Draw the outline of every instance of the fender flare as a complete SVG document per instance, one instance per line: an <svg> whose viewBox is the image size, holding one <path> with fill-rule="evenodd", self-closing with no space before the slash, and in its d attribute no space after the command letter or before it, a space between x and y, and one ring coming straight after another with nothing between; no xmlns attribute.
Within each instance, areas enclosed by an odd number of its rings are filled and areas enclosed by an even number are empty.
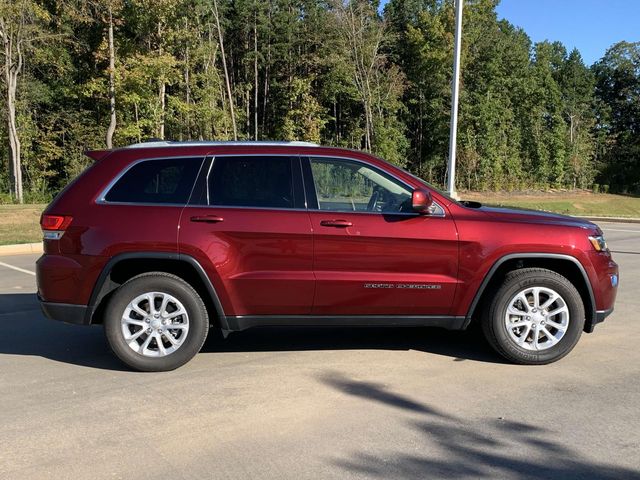
<svg viewBox="0 0 640 480"><path fill-rule="evenodd" d="M187 263L194 268L206 288L217 314L223 332L229 330L227 318L225 314L217 292L205 270L202 266L196 259L189 255L177 253L165 252L130 252L118 254L110 258L103 268L94 286L85 315L84 324L91 324L93 315L105 296L116 288L112 282L110 282L109 276L114 266L121 261L137 259L147 259L169 260Z"/></svg>
<svg viewBox="0 0 640 480"><path fill-rule="evenodd" d="M508 254L500 258L494 263L485 276L472 301L466 315L465 328L470 324L474 312L487 286L494 276L497 271L505 262L516 259L548 259L569 261L576 265L582 276L586 286L591 304L591 309L585 309L587 326L596 323L596 303L591 283L584 267L577 258L566 254L538 253L533 252L531 253L522 253Z"/></svg>

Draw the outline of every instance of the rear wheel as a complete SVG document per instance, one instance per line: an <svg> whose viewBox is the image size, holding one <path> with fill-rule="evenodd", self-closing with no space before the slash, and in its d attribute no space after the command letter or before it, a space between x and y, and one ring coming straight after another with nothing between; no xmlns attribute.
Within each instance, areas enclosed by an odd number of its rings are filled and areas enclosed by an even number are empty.
<svg viewBox="0 0 640 480"><path fill-rule="evenodd" d="M484 333L487 339L497 352L512 362L531 365L551 363L563 357L571 351L578 341L584 326L585 316L584 307L579 293L569 280L555 272L549 270L536 268L528 268L510 272L484 313L482 324Z"/></svg>
<svg viewBox="0 0 640 480"><path fill-rule="evenodd" d="M175 369L186 363L200 350L207 336L209 322L206 307L196 291L187 283L177 276L160 272L153 272L140 275L131 279L117 289L110 300L105 313L104 327L107 339L113 351L119 359L132 368L142 371L166 371Z"/></svg>

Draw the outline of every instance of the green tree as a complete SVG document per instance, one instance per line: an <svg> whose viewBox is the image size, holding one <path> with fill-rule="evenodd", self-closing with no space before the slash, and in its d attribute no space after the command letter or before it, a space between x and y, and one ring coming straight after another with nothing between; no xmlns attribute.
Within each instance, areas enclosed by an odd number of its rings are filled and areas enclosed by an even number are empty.
<svg viewBox="0 0 640 480"><path fill-rule="evenodd" d="M29 0L18 0L14 1L0 0L0 41L3 47L1 52L4 87L3 91L6 104L7 129L9 142L9 167L12 183L12 192L19 203L23 203L22 156L18 121L19 115L17 111L19 80L24 73L25 65L30 59L38 45L45 41L50 36L47 30L48 12L36 2Z"/></svg>
<svg viewBox="0 0 640 480"><path fill-rule="evenodd" d="M598 154L602 169L599 178L601 183L610 185L615 191L640 193L640 43L619 42L610 48L602 59L592 67L596 78L596 95L598 102L598 113L596 129L600 145L598 149Z"/></svg>

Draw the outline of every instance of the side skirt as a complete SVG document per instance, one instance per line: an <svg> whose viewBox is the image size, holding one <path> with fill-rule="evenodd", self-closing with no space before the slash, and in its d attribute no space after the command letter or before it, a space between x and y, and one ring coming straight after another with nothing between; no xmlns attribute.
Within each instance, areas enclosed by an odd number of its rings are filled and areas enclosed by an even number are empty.
<svg viewBox="0 0 640 480"><path fill-rule="evenodd" d="M273 315L253 315L251 316L226 316L230 331L239 331L258 326L311 326L315 327L322 326L368 326L381 327L420 326L439 327L451 330L462 330L465 326L465 316L390 316L380 315L338 316L327 316L311 315L307 316Z"/></svg>

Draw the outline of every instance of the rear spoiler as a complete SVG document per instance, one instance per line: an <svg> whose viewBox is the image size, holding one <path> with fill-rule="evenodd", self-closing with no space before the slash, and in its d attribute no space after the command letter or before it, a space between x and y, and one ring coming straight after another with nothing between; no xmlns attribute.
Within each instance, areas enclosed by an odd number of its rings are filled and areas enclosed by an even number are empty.
<svg viewBox="0 0 640 480"><path fill-rule="evenodd" d="M85 150L85 155L92 159L96 161L100 160L104 158L110 153L111 153L111 150Z"/></svg>

